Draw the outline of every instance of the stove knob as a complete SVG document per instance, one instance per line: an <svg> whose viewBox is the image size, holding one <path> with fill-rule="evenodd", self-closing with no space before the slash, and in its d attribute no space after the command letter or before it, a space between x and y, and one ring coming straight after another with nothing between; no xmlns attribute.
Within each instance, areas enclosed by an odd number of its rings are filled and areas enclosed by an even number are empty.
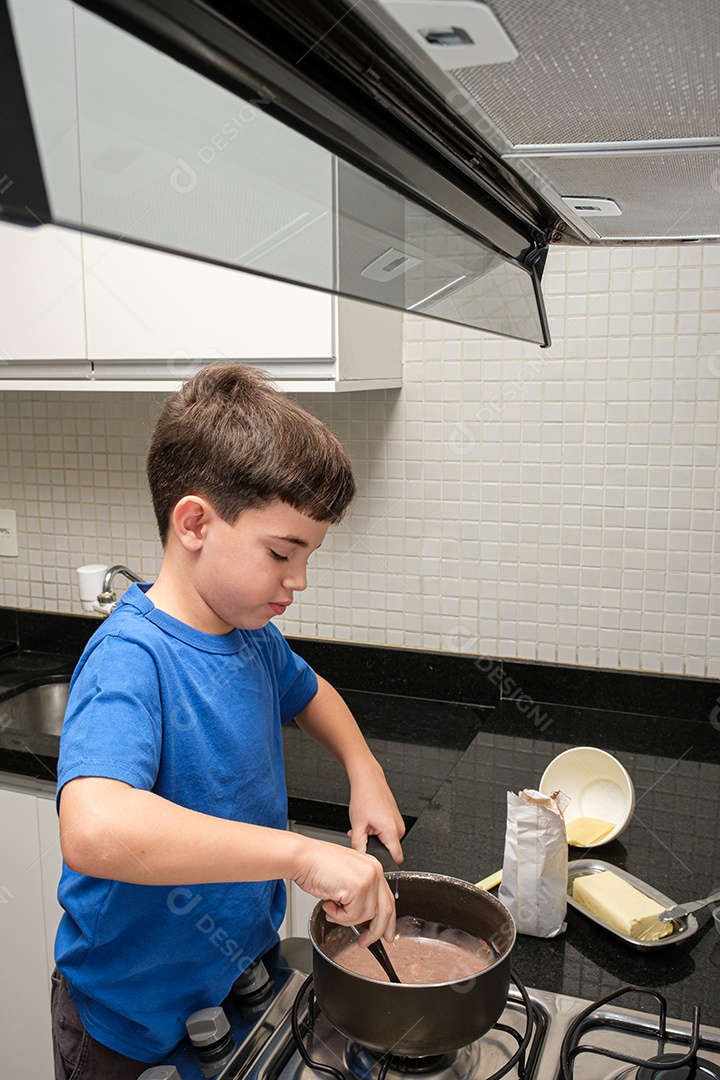
<svg viewBox="0 0 720 1080"><path fill-rule="evenodd" d="M236 1048L230 1032L230 1024L222 1007L211 1007L194 1012L185 1023L192 1044L195 1049L203 1072L206 1077L214 1076L227 1062Z"/></svg>
<svg viewBox="0 0 720 1080"><path fill-rule="evenodd" d="M251 963L234 982L232 990L236 997L249 1003L264 1001L272 992L272 987L267 969L262 960L256 960Z"/></svg>
<svg viewBox="0 0 720 1080"><path fill-rule="evenodd" d="M192 1043L195 1047L204 1049L221 1041L227 1036L230 1030L230 1025L224 1010L220 1007L212 1007L196 1011L187 1020L186 1027Z"/></svg>
<svg viewBox="0 0 720 1080"><path fill-rule="evenodd" d="M182 1080L182 1076L174 1065L167 1066L161 1065L155 1066L143 1072L137 1080Z"/></svg>

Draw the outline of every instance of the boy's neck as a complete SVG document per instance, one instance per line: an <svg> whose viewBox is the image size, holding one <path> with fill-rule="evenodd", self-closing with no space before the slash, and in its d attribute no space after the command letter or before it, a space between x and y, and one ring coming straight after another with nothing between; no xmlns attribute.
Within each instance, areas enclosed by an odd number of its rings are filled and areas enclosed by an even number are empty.
<svg viewBox="0 0 720 1080"><path fill-rule="evenodd" d="M229 633L234 628L224 623L196 592L189 577L182 567L175 565L175 560L168 559L167 552L156 580L146 594L155 607L181 622L204 633L215 635L223 635Z"/></svg>

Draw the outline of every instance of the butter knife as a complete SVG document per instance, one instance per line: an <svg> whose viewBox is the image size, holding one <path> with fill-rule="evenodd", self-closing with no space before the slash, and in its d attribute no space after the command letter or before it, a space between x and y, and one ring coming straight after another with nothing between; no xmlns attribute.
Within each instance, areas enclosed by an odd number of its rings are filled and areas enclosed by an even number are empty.
<svg viewBox="0 0 720 1080"><path fill-rule="evenodd" d="M658 919L663 922L666 922L681 918L706 906L713 902L720 901L720 891L717 891L705 898L700 900L674 906L662 912L658 915Z"/></svg>

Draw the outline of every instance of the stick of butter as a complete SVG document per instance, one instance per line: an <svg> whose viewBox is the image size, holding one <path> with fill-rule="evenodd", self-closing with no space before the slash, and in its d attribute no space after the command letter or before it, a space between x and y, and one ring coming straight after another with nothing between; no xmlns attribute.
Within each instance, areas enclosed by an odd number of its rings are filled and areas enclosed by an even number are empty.
<svg viewBox="0 0 720 1080"><path fill-rule="evenodd" d="M615 828L615 824L601 819L587 817L575 818L577 819L566 820L566 830L568 843L574 846L582 847L594 844L598 842Z"/></svg>
<svg viewBox="0 0 720 1080"><path fill-rule="evenodd" d="M609 870L576 877L573 882L573 899L589 912L621 932L639 941L656 941L674 932L673 924L659 921L657 915L664 910L663 906L641 892L632 885Z"/></svg>

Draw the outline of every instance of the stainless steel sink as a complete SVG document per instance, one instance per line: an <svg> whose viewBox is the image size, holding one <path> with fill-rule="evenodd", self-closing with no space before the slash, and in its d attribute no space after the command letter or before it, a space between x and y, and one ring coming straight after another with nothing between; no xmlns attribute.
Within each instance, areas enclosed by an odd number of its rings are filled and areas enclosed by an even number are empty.
<svg viewBox="0 0 720 1080"><path fill-rule="evenodd" d="M68 698L69 682L52 682L28 689L0 703L0 724L3 728L30 733L39 733L60 736Z"/></svg>

